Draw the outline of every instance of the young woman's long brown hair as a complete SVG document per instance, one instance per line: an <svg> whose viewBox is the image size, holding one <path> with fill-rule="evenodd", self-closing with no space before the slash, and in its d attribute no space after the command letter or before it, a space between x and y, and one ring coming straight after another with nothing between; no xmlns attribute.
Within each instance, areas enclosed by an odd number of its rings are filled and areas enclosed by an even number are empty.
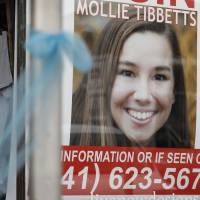
<svg viewBox="0 0 200 200"><path fill-rule="evenodd" d="M70 144L75 145L113 146L130 146L141 145L130 141L122 132L113 121L110 109L110 98L113 84L117 71L120 54L124 43L132 33L150 31L165 36L169 42L173 53L173 72L175 83L174 90L175 98L175 102L172 107L171 113L167 121L164 125L153 137L148 146L161 147L190 147L186 107L186 100L183 68L178 40L174 30L171 25L160 23L153 23L138 21L133 17L128 20L116 19L109 22L101 33L94 58L94 62L93 69L89 73L85 75L79 88L73 96L72 121Z"/></svg>

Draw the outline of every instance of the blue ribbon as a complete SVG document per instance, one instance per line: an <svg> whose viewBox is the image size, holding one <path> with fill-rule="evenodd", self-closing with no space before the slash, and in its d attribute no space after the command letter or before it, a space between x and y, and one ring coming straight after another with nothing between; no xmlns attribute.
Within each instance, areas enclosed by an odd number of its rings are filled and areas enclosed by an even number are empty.
<svg viewBox="0 0 200 200"><path fill-rule="evenodd" d="M30 53L33 57L39 59L42 63L42 70L40 74L36 77L31 86L28 94L25 98L22 88L24 88L25 76L23 72L18 80L17 93L20 98L16 113L17 117L14 119L13 123L16 129L17 139L18 139L17 144L19 144L24 131L24 124L26 112L26 100L27 100L30 111L36 106L34 101L35 97L39 96L42 91L52 83L56 73L60 72L61 68L59 68L61 62L63 53L67 56L77 69L82 72L86 72L91 69L92 64L92 60L91 56L87 47L81 39L77 35L73 35L69 33L64 33L53 34L42 32L36 31L32 31L26 44L26 48ZM3 135L0 139L0 158L6 161L3 168L0 171L1 174L3 174L3 179L6 180L7 179L9 162L10 150L10 142L12 131L12 122L11 119ZM25 146L22 146L19 151L18 154L19 161L17 166L18 170L22 167L25 162L24 158L25 152ZM28 150L29 156L33 150L32 143ZM3 191L3 188L0 188L0 192ZM6 181L3 183L6 184Z"/></svg>
<svg viewBox="0 0 200 200"><path fill-rule="evenodd" d="M60 56L62 52L64 52L66 56L67 56L77 69L83 72L89 71L92 65L92 59L89 51L87 47L78 35L72 34L67 32L63 32L55 34L46 33L46 32L33 31L32 33L31 31L30 37L26 44L26 47L33 57L41 59L44 63L49 63L50 60L54 63L59 63L60 61Z"/></svg>

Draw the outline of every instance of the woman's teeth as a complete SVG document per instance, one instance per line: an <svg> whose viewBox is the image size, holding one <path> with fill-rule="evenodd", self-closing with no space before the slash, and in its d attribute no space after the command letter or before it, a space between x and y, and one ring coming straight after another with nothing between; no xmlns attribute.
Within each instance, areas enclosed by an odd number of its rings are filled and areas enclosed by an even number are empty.
<svg viewBox="0 0 200 200"><path fill-rule="evenodd" d="M151 118L153 116L154 112L141 112L130 110L128 110L128 113L133 117L139 120L145 120Z"/></svg>

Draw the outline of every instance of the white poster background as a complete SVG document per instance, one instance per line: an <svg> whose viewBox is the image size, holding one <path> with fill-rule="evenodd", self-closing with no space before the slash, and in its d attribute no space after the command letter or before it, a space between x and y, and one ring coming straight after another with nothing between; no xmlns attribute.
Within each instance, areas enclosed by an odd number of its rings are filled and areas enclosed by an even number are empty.
<svg viewBox="0 0 200 200"><path fill-rule="evenodd" d="M64 59L63 88L63 132L62 145L69 145L70 132L71 120L72 95L73 75L73 66L68 59ZM200 200L200 196L194 195L187 196L181 195L158 195L154 194L150 195L134 195L118 196L111 195L113 196L108 195L104 195L94 196L90 195L86 196L85 195L79 196L63 196L62 199L65 200ZM161 7L179 9L200 11L200 0L195 0L195 8L188 8L184 0L176 0L177 6L170 6L170 0L163 0L165 4L163 5L158 5L156 0L148 0L144 3L136 3L131 0L103 0L106 1L120 2L127 3L131 3L140 5L157 6ZM63 30L68 31L74 33L74 0L63 0L63 11L62 15L63 25ZM199 92L200 88L200 81L197 81L197 100L196 115L196 119L195 148L198 149L200 148L200 112L198 112L200 109L200 102L199 104L200 94ZM200 28L200 16L198 12L197 38L197 80L200 80L200 71L199 67L200 63L199 57L200 59L200 41L199 37L200 33L199 26Z"/></svg>

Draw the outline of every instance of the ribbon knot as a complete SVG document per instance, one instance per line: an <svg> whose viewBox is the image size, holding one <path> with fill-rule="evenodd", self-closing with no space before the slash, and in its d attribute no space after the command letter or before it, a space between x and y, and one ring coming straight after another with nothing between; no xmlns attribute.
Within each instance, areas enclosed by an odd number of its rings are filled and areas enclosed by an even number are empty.
<svg viewBox="0 0 200 200"><path fill-rule="evenodd" d="M67 56L77 69L83 72L90 70L90 69L92 65L92 59L89 50L82 40L81 40L79 36L70 34L71 33L63 32L57 34L45 33L46 32L33 31L30 35L30 37L26 44L26 49L30 52L32 56L41 60L45 63L52 61L54 63L59 63L62 52L64 52L66 56Z"/></svg>

